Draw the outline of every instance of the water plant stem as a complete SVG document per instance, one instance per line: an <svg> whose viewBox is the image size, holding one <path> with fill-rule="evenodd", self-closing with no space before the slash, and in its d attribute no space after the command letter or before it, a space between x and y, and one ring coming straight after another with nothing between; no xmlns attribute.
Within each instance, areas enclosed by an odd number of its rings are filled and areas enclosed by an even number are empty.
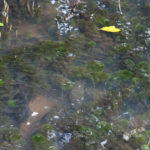
<svg viewBox="0 0 150 150"><path fill-rule="evenodd" d="M118 5L121 16L123 14L121 9L121 5L120 0L118 0Z"/></svg>

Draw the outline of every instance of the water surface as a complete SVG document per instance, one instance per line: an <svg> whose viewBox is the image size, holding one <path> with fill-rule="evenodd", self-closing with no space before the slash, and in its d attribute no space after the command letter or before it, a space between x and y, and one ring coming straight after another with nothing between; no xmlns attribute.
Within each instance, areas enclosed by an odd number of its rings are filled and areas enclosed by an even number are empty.
<svg viewBox="0 0 150 150"><path fill-rule="evenodd" d="M140 0L120 0L120 10L118 1L109 0L87 0L83 1L63 0L56 0L32 1L26 0L14 1L9 1L0 2L0 22L4 22L4 26L0 27L1 36L0 43L0 146L0 150L71 150L97 150L101 149L114 150L149 150L150 131L149 124L149 112L150 102L149 98L150 76L150 55L149 51L150 45L150 22L149 20L150 4L149 0L142 1ZM102 27L112 25L122 30L118 33L113 33L97 30Z"/></svg>

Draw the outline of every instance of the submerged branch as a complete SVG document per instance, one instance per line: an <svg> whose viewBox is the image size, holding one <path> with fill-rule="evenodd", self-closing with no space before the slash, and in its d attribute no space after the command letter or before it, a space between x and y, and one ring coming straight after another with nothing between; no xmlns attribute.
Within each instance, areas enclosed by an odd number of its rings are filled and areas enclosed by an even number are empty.
<svg viewBox="0 0 150 150"><path fill-rule="evenodd" d="M118 0L118 5L120 13L121 14L123 14L121 8L120 0Z"/></svg>

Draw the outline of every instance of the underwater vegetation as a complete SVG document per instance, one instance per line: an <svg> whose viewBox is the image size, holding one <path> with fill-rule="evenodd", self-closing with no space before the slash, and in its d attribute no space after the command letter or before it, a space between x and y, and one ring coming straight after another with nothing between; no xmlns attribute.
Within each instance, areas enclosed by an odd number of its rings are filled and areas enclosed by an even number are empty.
<svg viewBox="0 0 150 150"><path fill-rule="evenodd" d="M47 150L48 147L48 150L57 150L56 141L56 136L54 132L53 126L49 124L44 124L41 128L41 133L38 133L32 136L32 143L35 149L37 150L44 149L42 150Z"/></svg>
<svg viewBox="0 0 150 150"><path fill-rule="evenodd" d="M113 150L131 150L135 149L150 150L149 137L150 133L149 126L150 121L149 110L150 103L149 99L150 77L149 47L150 49L149 34L149 0L143 2L139 0L138 3L134 0L121 0L122 15L120 12L117 1L105 0L86 0L74 8L66 1L44 1L40 0L34 4L33 1L24 1L8 0L10 10L8 23L5 17L1 14L0 17L0 30L1 34L0 43L1 52L0 59L0 149L17 150L26 150L26 146L34 150L96 150L100 149ZM51 97L56 101L53 106L53 109L48 109L48 106L44 106L45 112L43 116L38 115L40 119L36 119L34 129L30 128L30 122L26 122L29 116L30 111L28 107L33 97L39 95ZM41 36L34 37L30 31L24 35L17 35L17 28L20 21L25 21L27 24L41 26L38 30ZM30 129L29 131L33 130L32 135L24 139L24 136L20 134L21 123L25 123ZM14 34L15 39L9 41L10 34ZM13 47L8 49L6 45L12 43L14 43ZM68 10L66 14L60 15L63 12L64 8ZM60 14L56 8L63 9ZM3 5L0 5L0 11L3 11ZM16 41L21 41L20 45L15 44ZM42 10L47 4L48 9ZM61 29L68 31L61 33ZM51 2L50 7L47 3ZM38 7L40 3L42 7ZM24 45L23 39L26 41ZM52 8L55 10L53 13ZM48 13L49 16L45 17Z"/></svg>
<svg viewBox="0 0 150 150"><path fill-rule="evenodd" d="M94 83L104 82L104 81L109 79L110 78L110 74L106 72L104 72L105 66L102 62L96 61L90 61L92 62L87 62L84 66L80 67L75 67L73 68L72 66L72 70L70 74L71 78L77 78L81 79L84 78L89 80L93 82Z"/></svg>

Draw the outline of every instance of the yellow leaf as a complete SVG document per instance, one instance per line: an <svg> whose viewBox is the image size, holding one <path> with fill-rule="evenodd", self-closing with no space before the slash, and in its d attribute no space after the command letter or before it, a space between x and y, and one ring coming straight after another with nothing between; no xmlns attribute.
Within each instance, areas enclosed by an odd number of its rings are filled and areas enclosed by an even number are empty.
<svg viewBox="0 0 150 150"><path fill-rule="evenodd" d="M0 26L4 26L5 25L1 22L0 21Z"/></svg>
<svg viewBox="0 0 150 150"><path fill-rule="evenodd" d="M97 30L102 30L108 32L120 32L120 29L115 27L116 26L108 26L104 27Z"/></svg>

